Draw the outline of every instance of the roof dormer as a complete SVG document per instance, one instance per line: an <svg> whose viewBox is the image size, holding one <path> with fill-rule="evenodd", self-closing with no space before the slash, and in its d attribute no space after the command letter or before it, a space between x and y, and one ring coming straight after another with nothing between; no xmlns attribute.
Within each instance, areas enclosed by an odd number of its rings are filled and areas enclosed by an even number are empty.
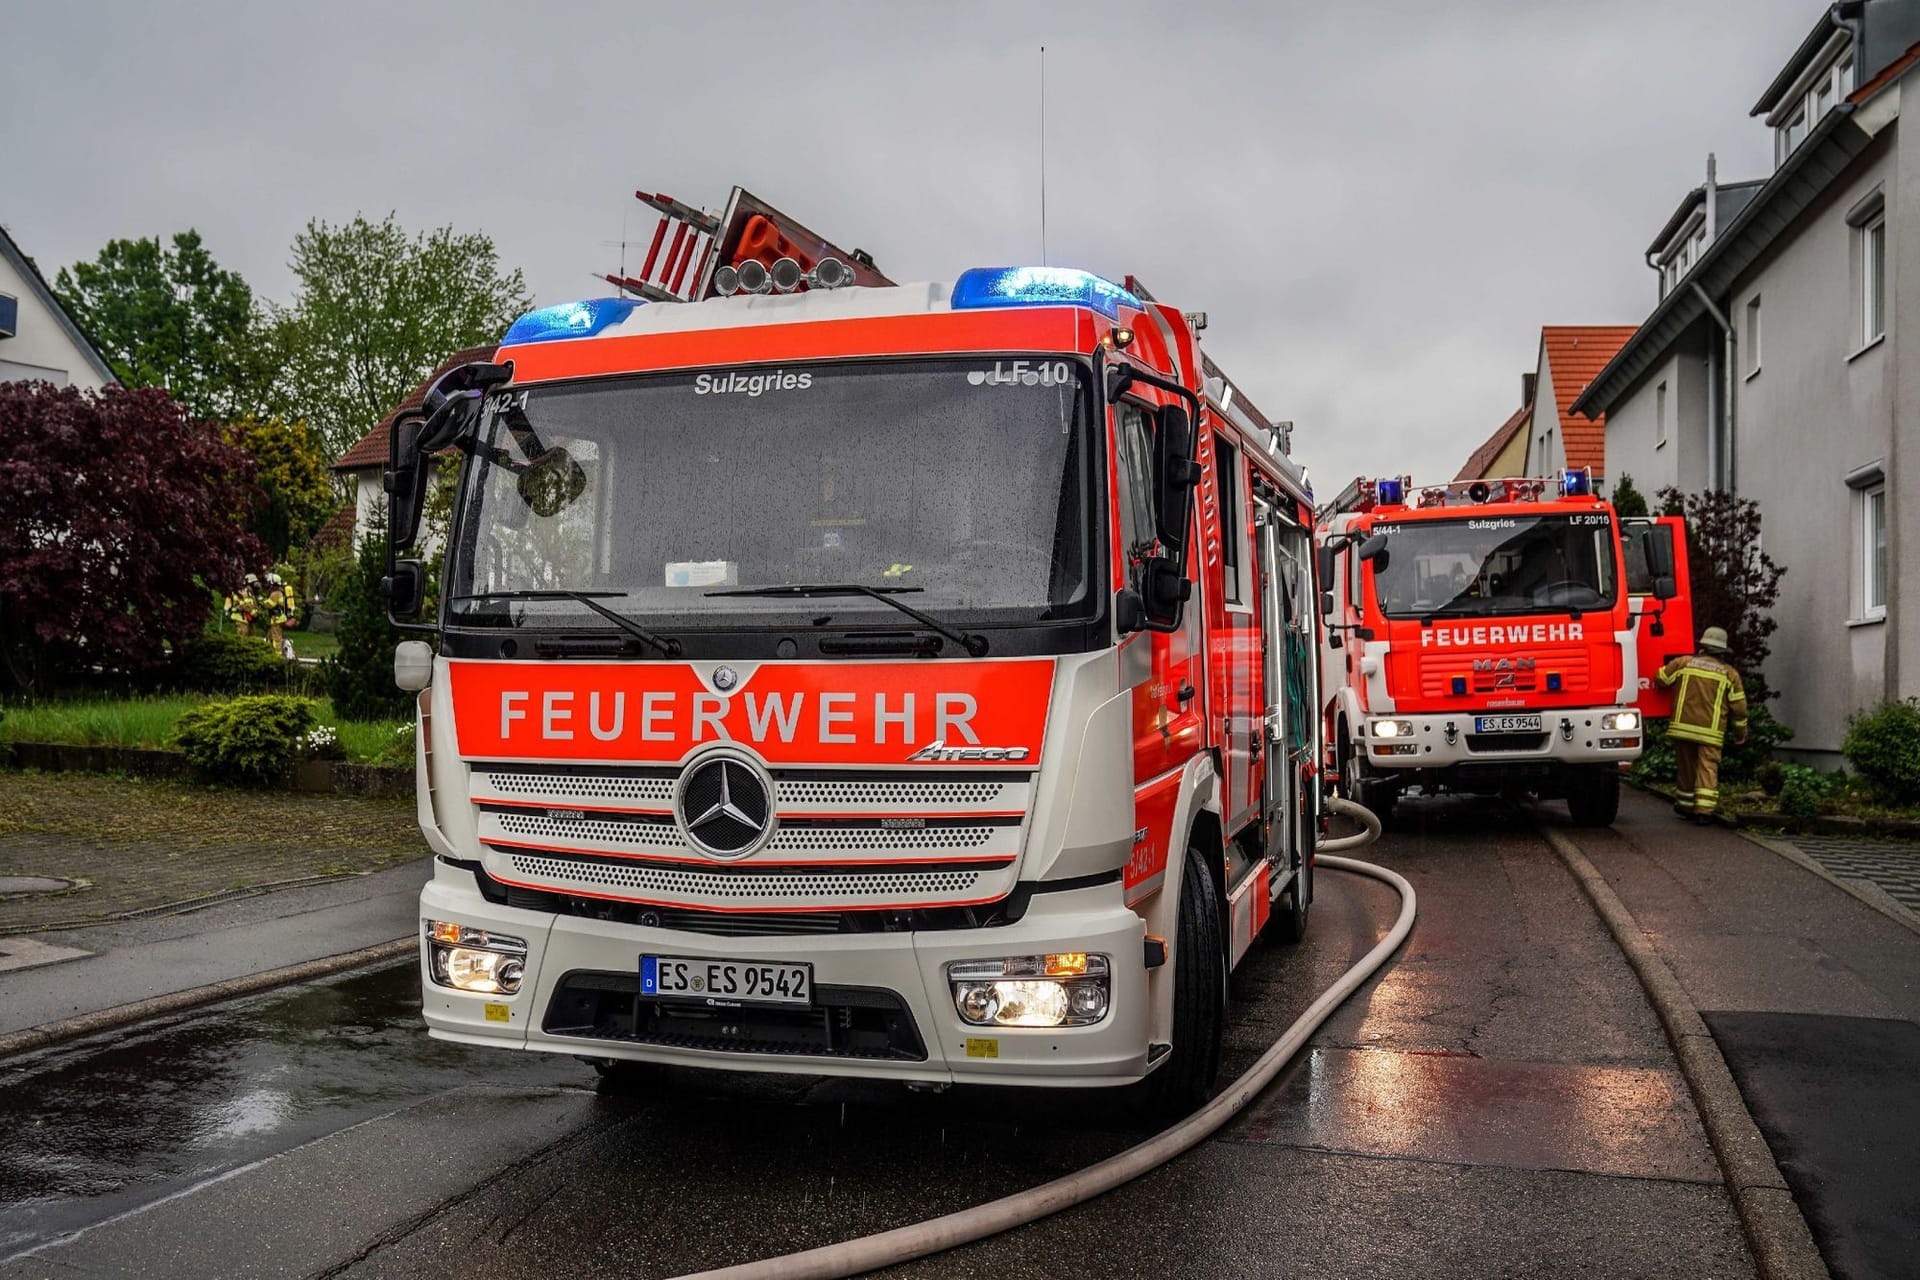
<svg viewBox="0 0 1920 1280"><path fill-rule="evenodd" d="M1835 4L1826 11L1752 109L1752 115L1763 116L1775 135L1775 165L1777 169L1800 145L1824 115L1849 95L1857 84L1856 27L1864 2Z"/></svg>

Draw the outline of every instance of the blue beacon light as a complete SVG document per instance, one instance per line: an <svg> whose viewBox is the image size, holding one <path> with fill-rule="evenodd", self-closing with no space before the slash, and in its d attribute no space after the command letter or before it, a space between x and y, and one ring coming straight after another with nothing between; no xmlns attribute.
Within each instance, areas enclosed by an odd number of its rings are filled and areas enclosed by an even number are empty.
<svg viewBox="0 0 1920 1280"><path fill-rule="evenodd" d="M1563 472L1561 487L1563 496L1576 497L1592 495L1592 478L1589 469L1581 469L1568 469Z"/></svg>
<svg viewBox="0 0 1920 1280"><path fill-rule="evenodd" d="M529 312L514 321L501 340L501 346L596 336L605 329L625 319L643 300L628 298L597 298L556 305Z"/></svg>
<svg viewBox="0 0 1920 1280"><path fill-rule="evenodd" d="M1404 503L1404 485L1402 479L1392 478L1390 479L1381 479L1376 482L1376 500L1381 505L1400 505Z"/></svg>
<svg viewBox="0 0 1920 1280"><path fill-rule="evenodd" d="M1143 310L1145 306L1136 295L1104 278L1082 270L1056 267L969 268L954 284L949 306L956 310L1005 307L1074 305L1091 307L1110 319L1118 319L1120 306Z"/></svg>

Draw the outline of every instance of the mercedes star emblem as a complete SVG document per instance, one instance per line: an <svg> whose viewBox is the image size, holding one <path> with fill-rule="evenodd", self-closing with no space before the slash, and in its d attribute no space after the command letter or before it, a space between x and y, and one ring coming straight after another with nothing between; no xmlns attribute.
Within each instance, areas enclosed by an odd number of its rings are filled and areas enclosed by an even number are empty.
<svg viewBox="0 0 1920 1280"><path fill-rule="evenodd" d="M707 755L684 772L676 794L675 811L682 832L691 846L712 857L728 860L745 857L763 847L773 828L772 791L769 779L757 765L732 752Z"/></svg>
<svg viewBox="0 0 1920 1280"><path fill-rule="evenodd" d="M715 688L723 692L730 690L737 684L738 675L732 667L723 665L715 669L712 675L712 682Z"/></svg>

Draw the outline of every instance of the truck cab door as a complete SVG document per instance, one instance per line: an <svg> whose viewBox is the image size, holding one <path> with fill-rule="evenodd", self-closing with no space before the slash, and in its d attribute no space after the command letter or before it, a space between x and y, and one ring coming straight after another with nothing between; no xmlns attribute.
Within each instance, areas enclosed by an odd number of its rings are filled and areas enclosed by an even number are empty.
<svg viewBox="0 0 1920 1280"><path fill-rule="evenodd" d="M1653 677L1668 660L1693 652L1695 633L1684 522L1680 516L1623 517L1619 520L1627 589L1637 616L1635 635L1639 681L1638 709L1647 717L1669 717L1673 712L1674 690L1660 688ZM1654 578L1646 556L1649 537L1670 550L1677 594L1663 601L1654 596Z"/></svg>

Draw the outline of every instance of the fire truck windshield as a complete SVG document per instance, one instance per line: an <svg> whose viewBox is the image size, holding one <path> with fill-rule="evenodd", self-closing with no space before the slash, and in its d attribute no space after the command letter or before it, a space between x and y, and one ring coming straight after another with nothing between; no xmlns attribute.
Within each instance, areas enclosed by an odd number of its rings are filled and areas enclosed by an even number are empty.
<svg viewBox="0 0 1920 1280"><path fill-rule="evenodd" d="M828 625L899 627L901 613L872 597L846 591L832 599L729 593L725 589L827 583L911 591L914 606L932 616L975 627L1091 617L1099 598L1090 581L1088 382L1078 361L985 359L750 366L499 391L488 398L462 492L448 579L449 621L457 625L605 626L576 599L526 595L540 591L619 593L619 612L660 630Z"/></svg>
<svg viewBox="0 0 1920 1280"><path fill-rule="evenodd" d="M1387 549L1372 560L1374 587L1381 612L1389 618L1562 613L1611 607L1615 601L1617 548L1610 518L1602 512L1571 515L1511 516L1411 521L1375 525L1374 532L1388 534Z"/></svg>

